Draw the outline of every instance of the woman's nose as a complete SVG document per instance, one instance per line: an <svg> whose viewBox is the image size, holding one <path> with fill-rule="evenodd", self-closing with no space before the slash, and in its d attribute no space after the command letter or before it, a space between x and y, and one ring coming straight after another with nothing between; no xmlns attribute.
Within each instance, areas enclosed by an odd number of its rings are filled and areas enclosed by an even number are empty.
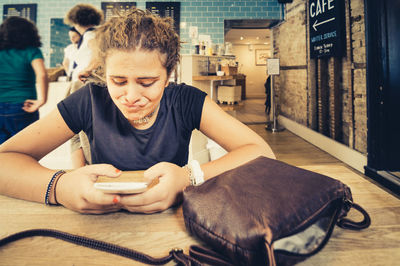
<svg viewBox="0 0 400 266"><path fill-rule="evenodd" d="M140 100L142 95L141 96L141 92L140 88L137 87L139 86L132 85L131 86L127 86L126 91L125 97L128 103L134 103Z"/></svg>

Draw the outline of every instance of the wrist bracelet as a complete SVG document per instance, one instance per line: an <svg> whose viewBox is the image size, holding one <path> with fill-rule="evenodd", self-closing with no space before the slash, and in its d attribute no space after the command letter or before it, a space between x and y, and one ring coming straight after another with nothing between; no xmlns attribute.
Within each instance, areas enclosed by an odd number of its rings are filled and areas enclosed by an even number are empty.
<svg viewBox="0 0 400 266"><path fill-rule="evenodd" d="M54 182L53 189L53 193L54 197L55 205L60 205L57 200L56 194L56 190L59 179L66 173L64 170L64 173L59 174L56 178Z"/></svg>
<svg viewBox="0 0 400 266"><path fill-rule="evenodd" d="M204 181L204 174L202 170L198 161L194 160L192 160L186 166L189 172L190 184L191 185L196 186L202 184Z"/></svg>
<svg viewBox="0 0 400 266"><path fill-rule="evenodd" d="M55 180L59 178L62 175L66 173L64 170L59 170L53 175L48 184L45 196L45 200L44 201L46 205L54 205L49 202L50 192L53 186Z"/></svg>

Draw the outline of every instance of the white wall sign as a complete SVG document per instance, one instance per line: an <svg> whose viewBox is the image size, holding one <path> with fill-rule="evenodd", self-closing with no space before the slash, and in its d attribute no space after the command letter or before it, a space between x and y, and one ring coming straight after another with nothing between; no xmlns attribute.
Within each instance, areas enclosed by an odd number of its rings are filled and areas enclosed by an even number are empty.
<svg viewBox="0 0 400 266"><path fill-rule="evenodd" d="M267 71L268 75L279 75L279 59L277 58L269 58L271 59L267 59Z"/></svg>

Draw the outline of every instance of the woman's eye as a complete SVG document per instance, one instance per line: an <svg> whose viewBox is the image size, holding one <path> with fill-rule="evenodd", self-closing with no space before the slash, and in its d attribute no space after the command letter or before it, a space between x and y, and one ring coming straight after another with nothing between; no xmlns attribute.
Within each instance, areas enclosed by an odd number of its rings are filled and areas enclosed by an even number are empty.
<svg viewBox="0 0 400 266"><path fill-rule="evenodd" d="M156 81L151 81L153 82L149 82L141 83L141 86L145 87L149 87L153 85L155 82Z"/></svg>
<svg viewBox="0 0 400 266"><path fill-rule="evenodd" d="M126 84L126 80L113 79L113 81L112 79L113 83L119 86L125 85Z"/></svg>

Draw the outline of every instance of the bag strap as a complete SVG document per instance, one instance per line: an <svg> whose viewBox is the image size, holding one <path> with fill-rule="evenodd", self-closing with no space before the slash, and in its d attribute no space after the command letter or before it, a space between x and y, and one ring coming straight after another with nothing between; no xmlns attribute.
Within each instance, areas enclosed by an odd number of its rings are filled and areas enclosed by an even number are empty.
<svg viewBox="0 0 400 266"><path fill-rule="evenodd" d="M196 245L192 245L189 249L189 256L208 265L219 266L230 266L234 264L230 263L228 259L216 252L210 249L206 248Z"/></svg>
<svg viewBox="0 0 400 266"><path fill-rule="evenodd" d="M338 219L337 225L343 229L358 230L364 229L370 226L371 222L371 220L369 215L366 210L361 207L361 206L355 203L351 203L351 208L353 208L360 212L363 216L363 220L360 222L356 222L347 218L343 218L339 220Z"/></svg>
<svg viewBox="0 0 400 266"><path fill-rule="evenodd" d="M0 247L12 242L25 238L36 236L52 237L58 239L79 245L94 249L111 253L151 265L163 265L173 260L180 265L191 265L196 266L202 264L195 259L183 253L183 249L176 248L172 249L167 256L160 258L155 258L140 252L113 244L93 239L56 230L44 229L33 229L19 232L4 238L0 240Z"/></svg>

